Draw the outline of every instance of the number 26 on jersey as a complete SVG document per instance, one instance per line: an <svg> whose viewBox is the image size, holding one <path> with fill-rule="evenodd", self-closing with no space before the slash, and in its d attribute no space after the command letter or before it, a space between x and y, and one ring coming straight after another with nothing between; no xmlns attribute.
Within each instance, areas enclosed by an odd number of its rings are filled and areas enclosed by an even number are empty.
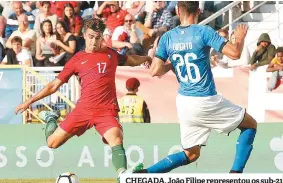
<svg viewBox="0 0 283 183"><path fill-rule="evenodd" d="M176 69L178 76L180 80L180 81L185 82L190 82L194 83L199 82L201 78L200 73L200 71L197 65L193 63L189 62L189 59L195 60L197 59L197 55L193 53L187 53L183 56L179 54L174 54L172 57L173 60L177 62ZM182 71L184 67L186 68L187 72L183 77L182 72ZM192 74L192 70L190 69L193 69L195 73L195 75L193 78Z"/></svg>

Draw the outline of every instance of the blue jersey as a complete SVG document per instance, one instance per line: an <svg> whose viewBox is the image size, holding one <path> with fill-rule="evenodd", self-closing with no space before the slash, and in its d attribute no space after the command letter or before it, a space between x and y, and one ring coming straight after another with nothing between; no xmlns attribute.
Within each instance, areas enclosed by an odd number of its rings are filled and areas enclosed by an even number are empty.
<svg viewBox="0 0 283 183"><path fill-rule="evenodd" d="M155 56L165 61L169 58L175 70L176 76L180 85L178 93L185 96L196 96L200 97L205 96L211 96L217 94L214 81L210 65L210 47L214 48L216 51L221 52L227 40L217 34L218 33L211 28L207 26L195 25L191 25L185 27L179 26L167 32L161 37Z"/></svg>

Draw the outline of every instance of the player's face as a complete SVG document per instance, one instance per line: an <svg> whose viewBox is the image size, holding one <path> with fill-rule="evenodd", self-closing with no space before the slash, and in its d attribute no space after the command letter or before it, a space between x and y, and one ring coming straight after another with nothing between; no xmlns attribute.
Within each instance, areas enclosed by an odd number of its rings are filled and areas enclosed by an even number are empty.
<svg viewBox="0 0 283 183"><path fill-rule="evenodd" d="M277 58L280 63L283 64L283 52L278 52L277 54Z"/></svg>
<svg viewBox="0 0 283 183"><path fill-rule="evenodd" d="M97 32L95 31L89 28L88 28L85 33L84 35L86 46L86 51L92 52L94 51L98 51L101 47L103 39L102 34L103 33Z"/></svg>

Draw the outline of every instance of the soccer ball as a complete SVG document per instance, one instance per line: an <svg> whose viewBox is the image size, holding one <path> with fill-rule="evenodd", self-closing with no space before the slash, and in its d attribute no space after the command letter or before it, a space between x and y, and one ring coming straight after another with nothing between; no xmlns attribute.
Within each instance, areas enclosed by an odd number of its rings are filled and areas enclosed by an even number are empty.
<svg viewBox="0 0 283 183"><path fill-rule="evenodd" d="M63 173L56 179L56 183L79 183L79 179L78 178L74 173L66 172L67 173Z"/></svg>

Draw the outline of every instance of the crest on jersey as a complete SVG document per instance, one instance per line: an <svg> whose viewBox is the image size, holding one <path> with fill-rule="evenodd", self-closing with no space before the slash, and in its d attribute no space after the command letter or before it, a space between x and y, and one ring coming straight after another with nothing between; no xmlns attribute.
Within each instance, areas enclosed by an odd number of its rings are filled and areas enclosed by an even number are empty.
<svg viewBox="0 0 283 183"><path fill-rule="evenodd" d="M185 31L181 31L182 36L184 33L185 35Z"/></svg>
<svg viewBox="0 0 283 183"><path fill-rule="evenodd" d="M110 60L112 58L110 54L107 55Z"/></svg>

